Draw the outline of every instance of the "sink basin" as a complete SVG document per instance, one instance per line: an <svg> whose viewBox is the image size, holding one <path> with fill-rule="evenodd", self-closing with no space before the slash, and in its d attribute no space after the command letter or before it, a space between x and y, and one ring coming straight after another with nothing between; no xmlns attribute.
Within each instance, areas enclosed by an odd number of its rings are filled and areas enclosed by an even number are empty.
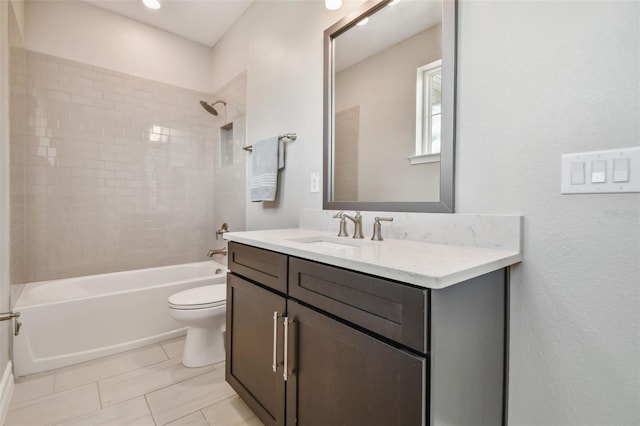
<svg viewBox="0 0 640 426"><path fill-rule="evenodd" d="M372 244L371 242L357 239L319 235L320 236L313 236L293 238L287 240L306 244L315 247L336 250L351 250L370 245Z"/></svg>

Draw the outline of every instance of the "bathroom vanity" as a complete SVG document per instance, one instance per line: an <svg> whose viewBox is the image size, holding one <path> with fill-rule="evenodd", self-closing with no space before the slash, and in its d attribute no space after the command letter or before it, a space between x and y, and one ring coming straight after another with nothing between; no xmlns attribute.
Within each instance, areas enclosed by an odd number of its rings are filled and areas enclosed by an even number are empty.
<svg viewBox="0 0 640 426"><path fill-rule="evenodd" d="M226 379L265 425L492 425L504 424L506 391L506 358L508 319L508 267L522 259L519 251L442 245L400 240L375 241L340 238L331 233L300 229L226 233L229 244L227 295L227 346Z"/></svg>

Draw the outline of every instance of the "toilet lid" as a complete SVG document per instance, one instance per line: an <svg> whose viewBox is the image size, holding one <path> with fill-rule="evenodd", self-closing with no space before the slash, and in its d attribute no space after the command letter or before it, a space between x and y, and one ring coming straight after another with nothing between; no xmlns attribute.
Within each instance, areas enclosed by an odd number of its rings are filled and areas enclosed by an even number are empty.
<svg viewBox="0 0 640 426"><path fill-rule="evenodd" d="M192 288L176 293L169 297L168 301L170 306L185 309L199 309L217 306L224 304L226 301L226 286L223 284L216 284Z"/></svg>

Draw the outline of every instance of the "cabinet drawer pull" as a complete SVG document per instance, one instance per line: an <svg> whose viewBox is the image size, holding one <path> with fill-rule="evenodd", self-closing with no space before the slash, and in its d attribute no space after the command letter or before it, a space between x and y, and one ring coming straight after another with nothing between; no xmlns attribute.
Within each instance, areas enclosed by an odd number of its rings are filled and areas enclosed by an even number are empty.
<svg viewBox="0 0 640 426"><path fill-rule="evenodd" d="M284 356L283 377L284 381L287 381L288 377L288 317L284 316Z"/></svg>
<svg viewBox="0 0 640 426"><path fill-rule="evenodd" d="M279 316L277 311L273 311L273 357L272 368L273 372L277 372L277 320Z"/></svg>

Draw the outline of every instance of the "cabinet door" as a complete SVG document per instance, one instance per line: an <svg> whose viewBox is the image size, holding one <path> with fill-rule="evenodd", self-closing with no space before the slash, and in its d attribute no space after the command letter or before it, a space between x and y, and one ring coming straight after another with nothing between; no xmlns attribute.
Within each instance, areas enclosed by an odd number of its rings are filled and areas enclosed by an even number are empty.
<svg viewBox="0 0 640 426"><path fill-rule="evenodd" d="M227 274L227 329L226 379L235 390L266 426L284 425L284 384L282 367L278 365L276 373L273 371L274 355L274 346L276 350L276 365L283 360L283 322L282 317L285 313L286 302L283 297L249 282L233 274ZM274 337L274 311L280 316L277 320L276 337Z"/></svg>
<svg viewBox="0 0 640 426"><path fill-rule="evenodd" d="M427 375L425 358L394 347L290 300L288 304L289 330L289 368L291 372L287 385L287 425L312 426L376 426L416 426L425 424L426 412L425 384Z"/></svg>

